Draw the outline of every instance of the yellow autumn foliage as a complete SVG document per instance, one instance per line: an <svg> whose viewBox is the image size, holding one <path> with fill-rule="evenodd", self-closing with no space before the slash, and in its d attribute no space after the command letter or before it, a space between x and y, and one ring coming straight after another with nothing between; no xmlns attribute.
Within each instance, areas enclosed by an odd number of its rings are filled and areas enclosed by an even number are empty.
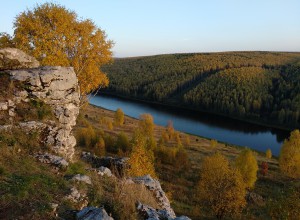
<svg viewBox="0 0 300 220"><path fill-rule="evenodd" d="M153 153L151 150L147 151L145 145L146 145L146 141L142 134L136 134L136 138L132 141L133 143L132 151L130 155L130 158L128 162L129 168L127 174L130 176L141 176L149 174L153 177L156 178L157 176L155 172L154 163L154 158Z"/></svg>
<svg viewBox="0 0 300 220"><path fill-rule="evenodd" d="M253 188L257 179L257 175L258 167L257 161L253 153L250 149L246 149L242 151L236 159L235 162L236 167L241 173L245 183L248 188Z"/></svg>
<svg viewBox="0 0 300 220"><path fill-rule="evenodd" d="M153 136L154 129L154 125L153 118L151 114L142 114L140 115L139 128L140 132L146 136L151 137L149 136Z"/></svg>
<svg viewBox="0 0 300 220"><path fill-rule="evenodd" d="M120 126L122 126L124 123L124 113L121 108L118 108L115 113L114 119L115 125Z"/></svg>
<svg viewBox="0 0 300 220"><path fill-rule="evenodd" d="M272 157L272 153L271 149L267 149L266 153L266 157L267 159L271 159Z"/></svg>
<svg viewBox="0 0 300 220"><path fill-rule="evenodd" d="M246 187L241 174L238 170L229 166L229 162L225 157L218 153L217 153L212 156L205 158L202 164L200 179L198 186L198 196L201 203L209 207L209 210L219 219L229 215L231 216L240 214L246 204L245 197L246 191Z"/></svg>
<svg viewBox="0 0 300 220"><path fill-rule="evenodd" d="M80 20L75 12L68 10L64 7L53 3L44 3L35 7L31 10L27 10L17 15L14 24L14 36L10 37L3 34L0 41L8 41L0 44L5 47L9 43L35 57L42 65L63 66L73 66L76 73L80 84L81 94L86 94L100 87L104 87L108 85L108 78L99 68L104 64L109 63L112 59L112 54L111 49L113 44L112 41L107 40L105 32L99 28L89 19L84 20Z"/></svg>
<svg viewBox="0 0 300 220"><path fill-rule="evenodd" d="M289 138L290 139L285 140L281 148L279 159L279 164L281 171L285 173L288 176L292 178L300 178L300 131L298 130L294 130L291 134Z"/></svg>

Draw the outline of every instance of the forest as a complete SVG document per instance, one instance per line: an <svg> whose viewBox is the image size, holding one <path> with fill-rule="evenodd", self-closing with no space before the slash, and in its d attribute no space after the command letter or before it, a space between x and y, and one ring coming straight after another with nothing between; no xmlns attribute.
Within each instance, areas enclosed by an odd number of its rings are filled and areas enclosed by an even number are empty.
<svg viewBox="0 0 300 220"><path fill-rule="evenodd" d="M196 109L200 111L207 111L245 120L255 121L260 123L293 129L300 126L300 53L268 52L224 52L217 53L174 54L127 58L118 58L111 64L103 66L102 70L107 73L110 80L109 87L101 91L108 93L125 97Z"/></svg>

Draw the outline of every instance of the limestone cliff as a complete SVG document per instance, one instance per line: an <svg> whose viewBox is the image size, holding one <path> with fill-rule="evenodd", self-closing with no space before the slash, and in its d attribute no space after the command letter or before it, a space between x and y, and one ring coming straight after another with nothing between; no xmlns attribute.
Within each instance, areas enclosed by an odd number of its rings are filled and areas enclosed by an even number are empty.
<svg viewBox="0 0 300 220"><path fill-rule="evenodd" d="M72 159L74 152L74 147L76 144L76 140L72 133L72 128L76 123L76 119L79 113L80 97L78 82L76 75L72 67L39 67L38 61L17 49L11 48L8 48L0 50L0 69L7 74L9 74L11 80L22 82L24 90L16 91L12 99L9 99L0 101L0 111L8 111L10 119L10 122L8 126L16 125L14 119L17 115L15 108L16 104L23 102L30 102L31 99L38 99L51 106L53 114L55 115L56 121L51 120L43 122L24 121L17 124L19 126L25 127L29 132L32 129L42 129L47 134L43 141L55 152L70 160Z"/></svg>

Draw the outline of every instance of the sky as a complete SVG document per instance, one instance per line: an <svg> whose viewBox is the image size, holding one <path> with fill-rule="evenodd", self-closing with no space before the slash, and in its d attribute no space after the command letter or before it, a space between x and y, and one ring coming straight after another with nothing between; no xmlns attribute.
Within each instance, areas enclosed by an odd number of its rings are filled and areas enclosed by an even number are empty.
<svg viewBox="0 0 300 220"><path fill-rule="evenodd" d="M0 11L0 32L6 32L13 35L13 23L16 16L27 9L31 9L38 3L51 2L60 4L77 13L80 18L93 20L97 26L106 32L107 38L114 41L113 53L115 57L125 57L175 53L204 52L235 51L300 51L300 0L58 0L54 1L34 0L2 0Z"/></svg>

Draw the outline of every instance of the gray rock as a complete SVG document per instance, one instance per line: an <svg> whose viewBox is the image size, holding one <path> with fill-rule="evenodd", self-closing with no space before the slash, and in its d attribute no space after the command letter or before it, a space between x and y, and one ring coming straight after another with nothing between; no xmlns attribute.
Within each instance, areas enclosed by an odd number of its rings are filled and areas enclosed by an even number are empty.
<svg viewBox="0 0 300 220"><path fill-rule="evenodd" d="M106 167L110 169L115 175L120 177L124 176L125 171L128 165L127 162L130 159L126 157L121 158L105 157L98 157L88 152L82 152L82 159L91 164L92 166L97 168L102 167Z"/></svg>
<svg viewBox="0 0 300 220"><path fill-rule="evenodd" d="M142 216L143 216L145 220L160 220L164 219L169 220L191 220L191 219L185 216L176 217L174 218L169 216L168 212L165 210L161 210L152 208L151 206L146 205L139 202L138 201L137 208L137 209Z"/></svg>
<svg viewBox="0 0 300 220"><path fill-rule="evenodd" d="M83 182L90 185L91 183L92 185L91 179L90 177L86 175L77 174L73 176L71 180L79 182Z"/></svg>
<svg viewBox="0 0 300 220"><path fill-rule="evenodd" d="M8 110L8 103L6 102L0 102L0 110Z"/></svg>
<svg viewBox="0 0 300 220"><path fill-rule="evenodd" d="M109 168L101 166L102 167L96 168L91 168L87 170L92 171L94 171L95 172L101 176L103 176L114 177L114 176Z"/></svg>
<svg viewBox="0 0 300 220"><path fill-rule="evenodd" d="M169 218L167 219L172 219L176 217L174 210L171 207L170 202L165 193L162 189L161 186L160 182L158 180L154 179L149 175L147 175L145 176L132 178L133 182L138 184L142 184L146 186L149 190L153 192L155 197L159 204L166 213L165 214L165 216Z"/></svg>
<svg viewBox="0 0 300 220"><path fill-rule="evenodd" d="M86 207L80 211L76 214L76 219L79 220L113 220L113 218L108 215L104 208Z"/></svg>
<svg viewBox="0 0 300 220"><path fill-rule="evenodd" d="M260 195L254 192L248 191L246 195L246 198L247 202L254 204L258 206L261 206L265 204L265 202L264 198Z"/></svg>
<svg viewBox="0 0 300 220"><path fill-rule="evenodd" d="M54 155L47 153L43 154L39 154L35 156L40 162L53 165L54 166L61 168L66 168L69 164L64 158Z"/></svg>
<svg viewBox="0 0 300 220"><path fill-rule="evenodd" d="M66 159L71 160L74 154L74 147L76 144L76 140L72 133L72 129L76 122L77 117L79 113L80 97L79 87L77 77L72 67L51 67L42 67L33 69L11 70L7 70L13 80L17 80L26 83L27 85L26 91L21 91L15 100L17 104L21 101L28 101L28 97L36 97L52 107L54 114L58 121L55 126L51 125L48 136L44 140L52 149L56 153L64 156ZM10 115L14 115L12 111Z"/></svg>
<svg viewBox="0 0 300 220"><path fill-rule="evenodd" d="M39 67L39 62L34 58L28 55L22 51L18 49L14 48L3 48L5 49L0 49L0 70L22 69L25 68L35 68Z"/></svg>

